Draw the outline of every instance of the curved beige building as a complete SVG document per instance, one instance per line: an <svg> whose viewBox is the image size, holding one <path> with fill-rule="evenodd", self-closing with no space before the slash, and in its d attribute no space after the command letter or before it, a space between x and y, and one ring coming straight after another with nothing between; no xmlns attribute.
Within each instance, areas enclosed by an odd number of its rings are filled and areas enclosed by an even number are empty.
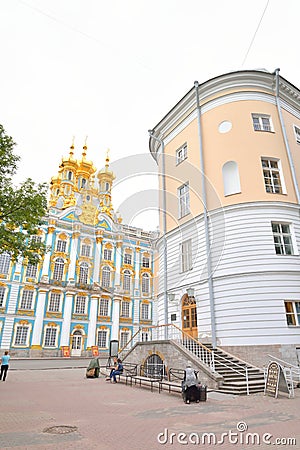
<svg viewBox="0 0 300 450"><path fill-rule="evenodd" d="M160 323L173 322L202 341L211 340L214 346L218 345L258 364L266 363L266 355L270 354L297 363L297 346L300 350L300 259L299 255L300 237L300 90L280 76L277 69L273 74L266 71L241 71L225 74L200 84L196 82L189 92L166 114L150 133L150 151L158 164L160 184L161 228L164 232L159 244L160 260L158 298L158 315Z"/></svg>

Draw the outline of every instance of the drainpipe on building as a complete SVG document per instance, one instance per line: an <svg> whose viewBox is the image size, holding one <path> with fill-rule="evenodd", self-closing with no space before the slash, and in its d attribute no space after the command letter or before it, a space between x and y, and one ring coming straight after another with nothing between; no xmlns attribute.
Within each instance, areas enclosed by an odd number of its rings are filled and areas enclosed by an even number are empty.
<svg viewBox="0 0 300 450"><path fill-rule="evenodd" d="M196 97L197 118L198 126L198 131L199 147L200 159L201 181L202 196L205 233L206 254L207 260L207 267L208 287L209 291L210 311L211 325L212 341L212 345L214 349L216 346L216 335L215 312L213 286L211 264L210 240L209 231L208 213L207 206L206 188L205 177L204 165L203 148L202 139L201 118L201 114L199 98L199 85L198 80L194 82Z"/></svg>
<svg viewBox="0 0 300 450"><path fill-rule="evenodd" d="M154 136L153 130L148 130L150 137L157 141L161 145L162 165L162 178L163 200L163 255L164 279L163 283L164 297L164 313L165 331L164 335L165 339L168 339L168 306L167 287L168 283L167 274L167 244L166 235L167 231L166 218L166 185L165 158L164 141Z"/></svg>
<svg viewBox="0 0 300 450"><path fill-rule="evenodd" d="M293 181L295 189L298 204L300 203L300 199L299 188L295 171L294 163L293 160L289 145L285 127L283 118L280 104L279 91L279 73L280 69L278 68L274 70L276 86L275 95L276 104L280 122L282 132L285 145L287 153L291 171Z"/></svg>

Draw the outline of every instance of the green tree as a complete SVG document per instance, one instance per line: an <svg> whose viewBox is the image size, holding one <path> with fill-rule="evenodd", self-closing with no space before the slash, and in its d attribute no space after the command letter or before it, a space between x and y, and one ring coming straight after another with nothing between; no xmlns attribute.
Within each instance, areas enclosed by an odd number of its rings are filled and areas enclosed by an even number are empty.
<svg viewBox="0 0 300 450"><path fill-rule="evenodd" d="M2 125L0 123L0 253L9 252L13 260L15 260L20 257L26 258L30 264L35 264L45 253L46 249L45 244L36 239L40 227L47 210L47 183L39 184L35 184L33 180L29 178L27 179L17 187L13 185L13 177L17 171L17 165L20 157L14 154L14 148L16 144L11 137L7 135Z"/></svg>

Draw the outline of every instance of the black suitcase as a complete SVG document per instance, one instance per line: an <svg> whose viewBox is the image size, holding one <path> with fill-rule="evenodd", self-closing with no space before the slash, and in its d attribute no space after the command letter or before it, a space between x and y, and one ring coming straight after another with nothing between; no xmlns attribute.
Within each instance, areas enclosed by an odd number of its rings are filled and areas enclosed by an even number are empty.
<svg viewBox="0 0 300 450"><path fill-rule="evenodd" d="M198 386L194 385L189 387L188 387L184 390L182 394L184 402L186 403L189 402L199 402L200 400L200 391Z"/></svg>

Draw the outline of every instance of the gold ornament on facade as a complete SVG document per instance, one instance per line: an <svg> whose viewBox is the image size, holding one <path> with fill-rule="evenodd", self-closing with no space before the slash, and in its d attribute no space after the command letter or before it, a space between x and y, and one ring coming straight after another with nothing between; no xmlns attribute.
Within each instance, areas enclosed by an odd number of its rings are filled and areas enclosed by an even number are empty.
<svg viewBox="0 0 300 450"><path fill-rule="evenodd" d="M91 225L95 226L97 224L98 220L98 211L97 207L90 203L84 203L81 208L82 208L82 212L79 217L79 220L83 223L87 225Z"/></svg>
<svg viewBox="0 0 300 450"><path fill-rule="evenodd" d="M80 236L80 232L78 231L74 231L72 235L73 240L74 239L78 239Z"/></svg>

